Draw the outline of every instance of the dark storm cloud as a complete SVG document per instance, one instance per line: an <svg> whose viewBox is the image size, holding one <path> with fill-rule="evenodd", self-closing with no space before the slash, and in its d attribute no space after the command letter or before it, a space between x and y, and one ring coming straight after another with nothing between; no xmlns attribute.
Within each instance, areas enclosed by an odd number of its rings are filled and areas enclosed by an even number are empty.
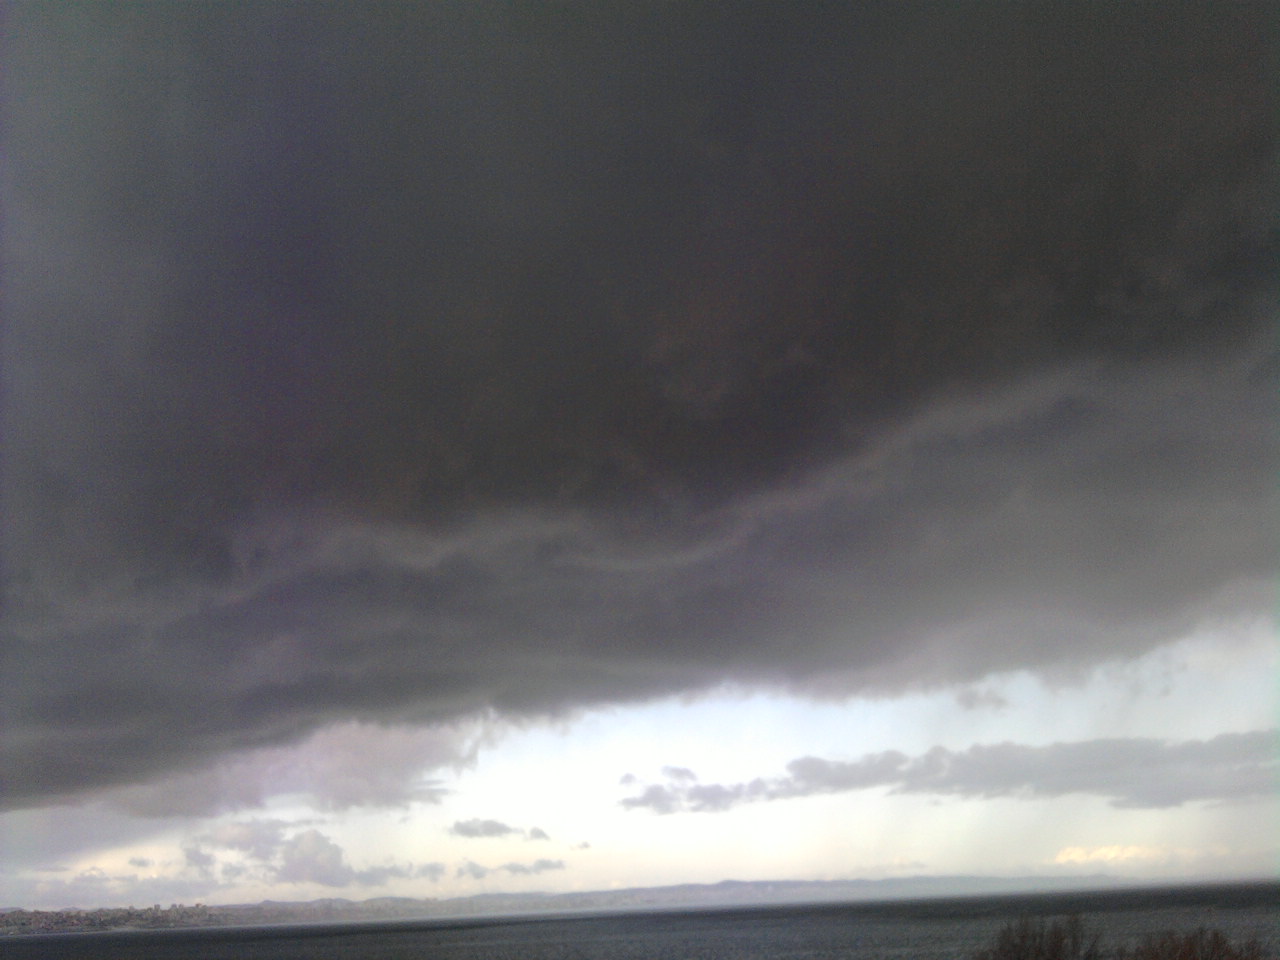
<svg viewBox="0 0 1280 960"><path fill-rule="evenodd" d="M977 745L960 752L937 747L913 759L897 751L870 754L852 763L804 756L787 764L787 775L728 785L695 783L689 778L670 778L666 785L651 785L639 794L620 801L628 809L649 809L658 814L725 811L741 804L886 787L897 793L928 793L966 797L1052 797L1081 793L1106 797L1116 807L1153 808L1170 807L1197 800L1228 801L1274 794L1278 769L1277 731L1224 734L1205 741L1171 742L1140 738L1102 739L1037 747L1008 743Z"/></svg>
<svg viewBox="0 0 1280 960"><path fill-rule="evenodd" d="M1210 616L1264 614L1275 572L1276 181L1266 66L1275 24L1262 3L1152 15L1148 9L1028 5L776 4L553 8L497 6L21 5L6 36L3 533L5 806L16 807L161 780L154 810L250 807L262 797L195 789L202 776L348 721L384 728L492 715L534 716L739 681L839 693L975 682L992 670L1076 668L1150 648ZM465 751L404 749L383 782L360 777L360 757L304 789L334 807L432 799L420 773Z"/></svg>

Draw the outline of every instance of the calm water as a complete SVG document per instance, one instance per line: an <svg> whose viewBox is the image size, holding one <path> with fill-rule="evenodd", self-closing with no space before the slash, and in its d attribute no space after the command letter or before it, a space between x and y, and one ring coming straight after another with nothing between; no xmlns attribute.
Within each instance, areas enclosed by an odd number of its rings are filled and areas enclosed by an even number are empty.
<svg viewBox="0 0 1280 960"><path fill-rule="evenodd" d="M0 938L0 958L171 960L176 958L290 960L639 960L778 960L782 958L859 958L863 960L960 960L988 943L1004 922L1025 915L1053 917L1077 913L1111 945L1136 939L1149 932L1216 927L1236 938L1258 937L1280 956L1280 886L1018 897L990 897L881 904L830 905L612 915L319 926L303 926L31 936Z"/></svg>

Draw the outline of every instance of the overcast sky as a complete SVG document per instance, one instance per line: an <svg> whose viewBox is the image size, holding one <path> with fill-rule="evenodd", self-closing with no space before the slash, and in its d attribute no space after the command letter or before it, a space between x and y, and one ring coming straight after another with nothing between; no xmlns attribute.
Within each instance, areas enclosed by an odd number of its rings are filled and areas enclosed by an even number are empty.
<svg viewBox="0 0 1280 960"><path fill-rule="evenodd" d="M3 52L3 617L0 907L425 895L721 880L963 874L1216 878L1273 875L1280 858L1277 818L1277 189L1273 92L1277 21L1267 3L1162 5L1057 3L193 4L30 3L8 9Z"/></svg>

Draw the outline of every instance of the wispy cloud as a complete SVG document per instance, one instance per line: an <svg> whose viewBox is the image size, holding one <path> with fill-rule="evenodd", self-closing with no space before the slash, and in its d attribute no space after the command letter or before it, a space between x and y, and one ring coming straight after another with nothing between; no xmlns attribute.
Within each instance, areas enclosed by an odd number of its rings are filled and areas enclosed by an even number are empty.
<svg viewBox="0 0 1280 960"><path fill-rule="evenodd" d="M540 858L528 864L512 862L504 864L500 869L504 870L514 875L534 875L553 870L564 870L566 865L563 860L556 860Z"/></svg>
<svg viewBox="0 0 1280 960"><path fill-rule="evenodd" d="M448 832L455 836L466 838L497 838L521 835L527 840L540 841L550 840L550 836L540 826L527 829L515 827L494 819L472 818L474 819L456 821L450 826Z"/></svg>
<svg viewBox="0 0 1280 960"><path fill-rule="evenodd" d="M464 821L457 821L449 828L449 832L456 836L468 838L485 838L504 837L519 832L518 829L496 820L476 818Z"/></svg>

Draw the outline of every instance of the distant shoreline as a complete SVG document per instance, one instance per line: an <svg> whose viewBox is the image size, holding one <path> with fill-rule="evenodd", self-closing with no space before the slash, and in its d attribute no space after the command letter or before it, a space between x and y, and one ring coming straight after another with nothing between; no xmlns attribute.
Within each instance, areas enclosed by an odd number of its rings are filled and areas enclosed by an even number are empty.
<svg viewBox="0 0 1280 960"><path fill-rule="evenodd" d="M387 897L357 901L335 898L298 902L265 901L255 904L130 907L42 911L11 907L0 912L0 933L6 936L79 933L119 933L202 928L243 928L403 922L486 922L635 913L767 909L799 906L853 908L874 914L878 908L915 913L922 918L972 914L976 899L984 900L982 915L1093 913L1136 908L1190 905L1231 909L1280 904L1280 880L1157 883L1093 876L1067 883L1040 878L922 877L872 881L729 881L582 893L486 894L442 900Z"/></svg>

